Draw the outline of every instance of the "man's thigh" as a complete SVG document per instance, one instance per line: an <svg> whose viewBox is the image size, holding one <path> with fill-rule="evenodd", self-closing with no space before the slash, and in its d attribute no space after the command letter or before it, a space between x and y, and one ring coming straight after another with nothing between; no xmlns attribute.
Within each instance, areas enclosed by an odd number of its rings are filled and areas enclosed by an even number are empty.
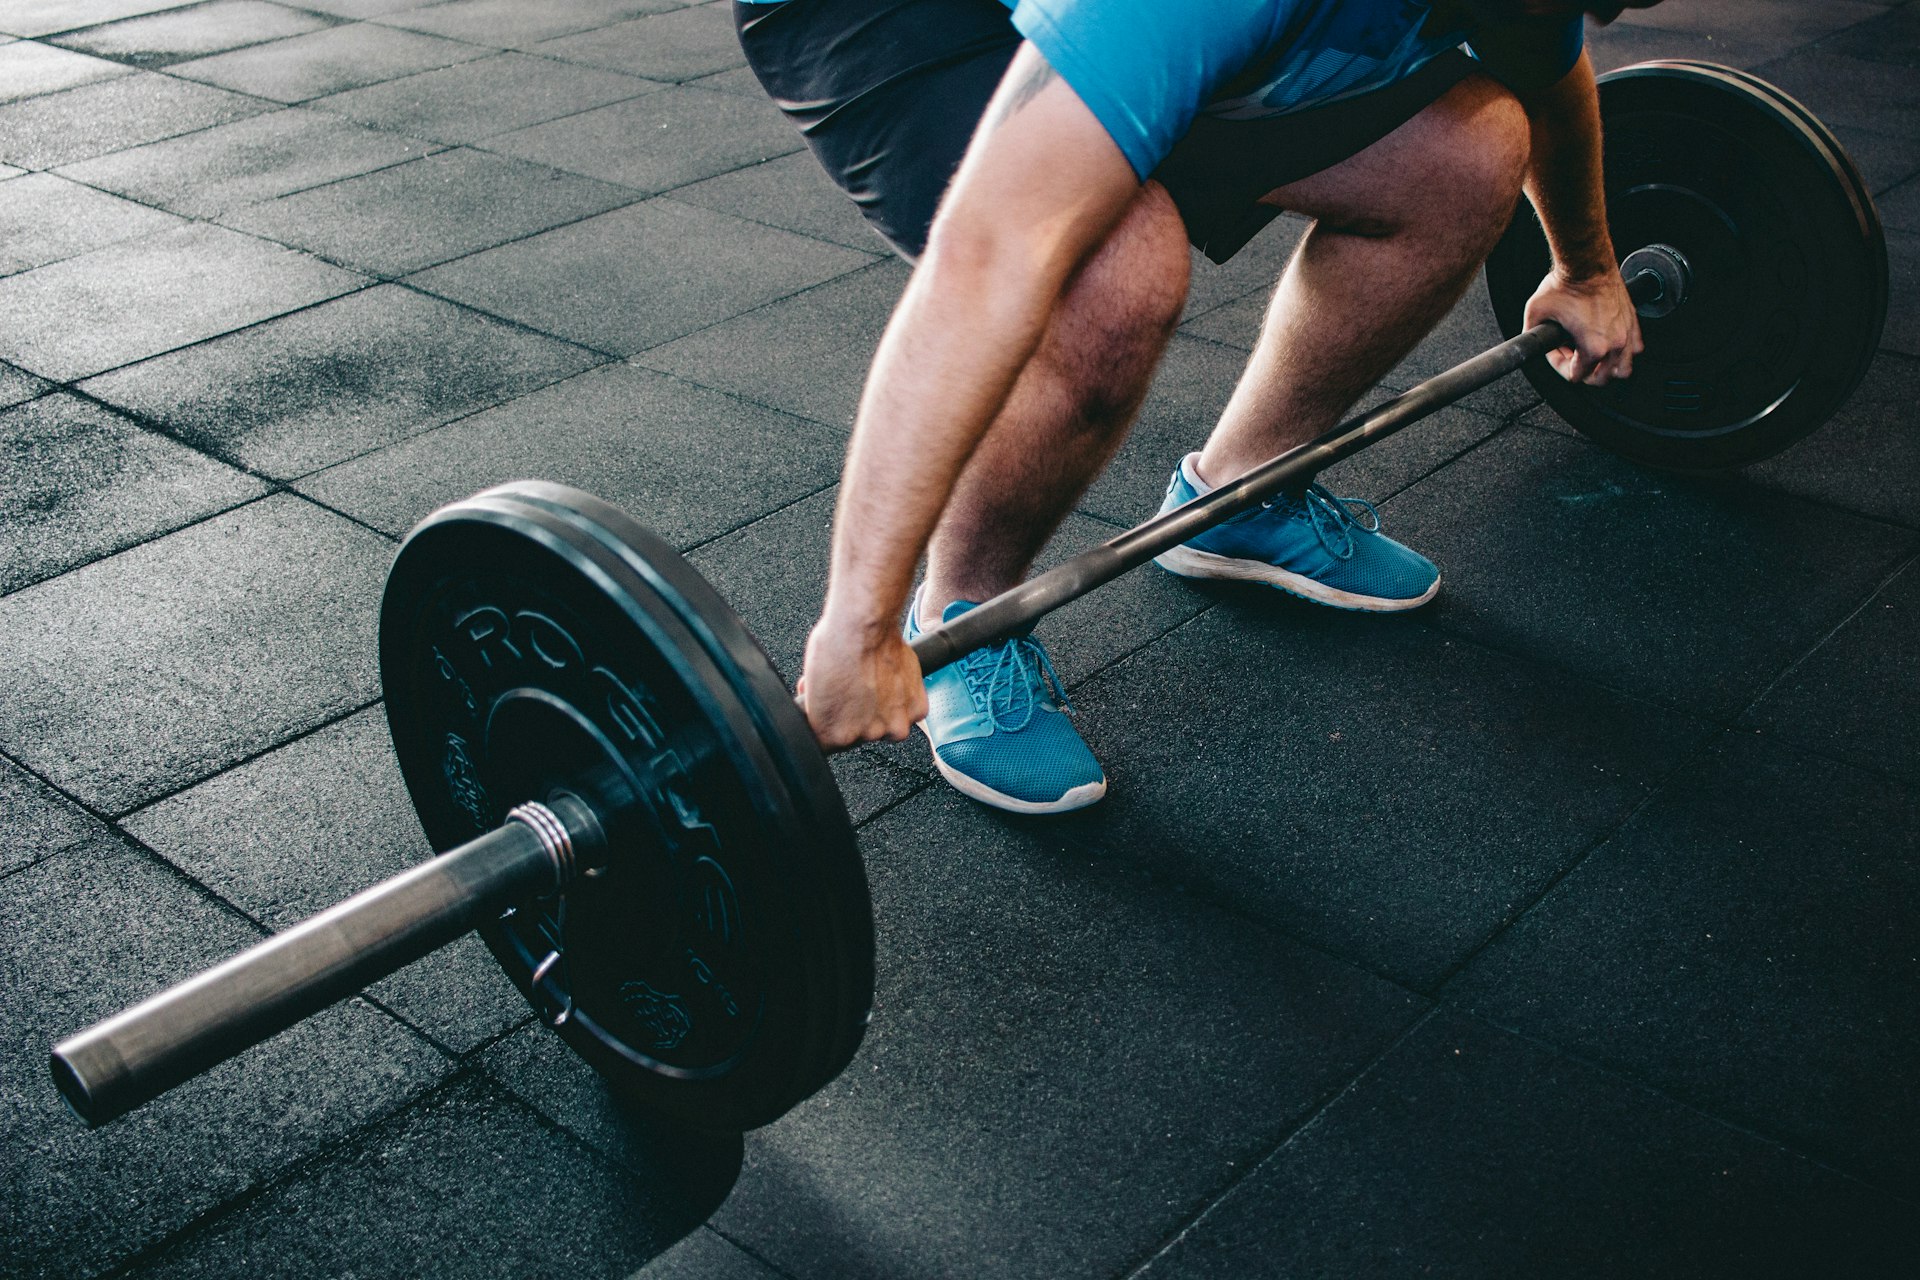
<svg viewBox="0 0 1920 1280"><path fill-rule="evenodd" d="M1285 208L1319 214L1290 199L1304 189L1322 194L1330 182L1325 176L1370 151L1442 99L1460 82L1475 74L1475 63L1462 52L1450 50L1399 82L1357 97L1268 119L1228 121L1201 116L1154 174L1167 188L1186 223L1192 243L1216 263L1224 263Z"/></svg>
<svg viewBox="0 0 1920 1280"><path fill-rule="evenodd" d="M1444 242L1479 245L1507 225L1524 173L1531 141L1525 111L1509 91L1489 78L1478 74L1462 78L1437 100L1377 142L1337 164L1265 194L1262 204L1311 216L1344 229L1379 235L1406 228L1427 231Z"/></svg>
<svg viewBox="0 0 1920 1280"><path fill-rule="evenodd" d="M795 122L825 170L856 202L875 229L911 259L921 255L936 207L963 155L977 123L1021 40L1000 0L783 0L772 4L734 3L736 24L748 61L777 105Z"/></svg>

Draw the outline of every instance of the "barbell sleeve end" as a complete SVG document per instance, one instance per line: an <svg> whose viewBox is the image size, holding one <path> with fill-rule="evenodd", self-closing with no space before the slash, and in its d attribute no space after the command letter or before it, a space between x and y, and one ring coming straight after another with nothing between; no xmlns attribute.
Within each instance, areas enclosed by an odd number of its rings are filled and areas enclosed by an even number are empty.
<svg viewBox="0 0 1920 1280"><path fill-rule="evenodd" d="M520 805L501 827L403 872L53 1046L48 1062L54 1083L68 1107L91 1128L100 1126L463 935L486 915L562 887L595 860L604 837L592 808L570 795L556 794L547 804Z"/></svg>

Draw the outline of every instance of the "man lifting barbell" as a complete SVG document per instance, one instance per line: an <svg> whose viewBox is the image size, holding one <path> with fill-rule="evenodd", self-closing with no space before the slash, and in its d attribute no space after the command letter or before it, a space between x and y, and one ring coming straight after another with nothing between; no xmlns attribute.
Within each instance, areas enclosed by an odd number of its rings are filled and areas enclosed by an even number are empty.
<svg viewBox="0 0 1920 1280"><path fill-rule="evenodd" d="M835 1077L859 1047L875 991L872 911L851 822L813 730L742 621L680 555L626 514L580 490L521 480L442 507L408 534L386 579L379 626L381 684L399 769L436 857L53 1046L51 1077L79 1116L102 1124L475 927L508 974L562 1039L643 1108L708 1128L767 1124ZM1702 471L1767 459L1818 427L1844 403L1872 360L1887 312L1886 239L1864 179L1834 137L1799 103L1744 71L1674 60L1619 69L1599 84L1608 137L1607 218L1629 252L1621 275L1648 333L1637 376L1592 387L1541 369L1539 360L1572 341L1561 323L1521 324L1552 255L1538 220L1523 206L1486 263L1490 299L1506 341L914 638L913 660L927 676L1030 629L1044 614L1301 486L1327 467L1522 367L1554 411L1595 442L1649 465Z"/></svg>
<svg viewBox="0 0 1920 1280"><path fill-rule="evenodd" d="M1013 812L1056 813L1091 805L1105 793L1104 773L1070 723L1043 647L1029 635L994 644L924 679L906 641L1013 586L1124 437L1185 302L1188 240L1222 263L1282 209L1316 219L1281 280L1249 366L1205 448L1177 462L1165 499L1171 509L1324 432L1444 316L1500 236L1523 186L1547 225L1555 267L1528 306L1527 323L1555 319L1573 336L1554 364L1569 379L1594 385L1629 375L1641 339L1606 227L1595 77L1581 47L1585 12L1607 21L1626 5L1530 0L1284 0L1125 5L1024 0L740 0L735 11L748 60L835 178L918 268L879 348L857 418L838 508L827 602L808 644L803 685L810 720L827 748L925 730L941 773L967 795ZM1181 576L1258 581L1334 607L1390 612L1423 605L1439 588L1438 568L1381 532L1375 510L1312 485L1299 486L1159 557ZM927 578L909 603L912 571L924 550Z"/></svg>

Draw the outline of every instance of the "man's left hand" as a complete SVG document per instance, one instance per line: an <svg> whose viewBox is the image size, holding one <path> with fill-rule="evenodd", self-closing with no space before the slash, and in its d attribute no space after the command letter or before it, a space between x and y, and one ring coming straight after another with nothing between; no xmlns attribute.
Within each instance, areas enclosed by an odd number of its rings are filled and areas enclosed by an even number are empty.
<svg viewBox="0 0 1920 1280"><path fill-rule="evenodd" d="M1645 349L1635 309L1619 272L1610 270L1598 276L1572 278L1555 269L1538 288L1525 309L1524 324L1527 328L1551 319L1566 328L1576 344L1548 353L1549 364L1570 382L1596 386L1631 375L1634 356Z"/></svg>

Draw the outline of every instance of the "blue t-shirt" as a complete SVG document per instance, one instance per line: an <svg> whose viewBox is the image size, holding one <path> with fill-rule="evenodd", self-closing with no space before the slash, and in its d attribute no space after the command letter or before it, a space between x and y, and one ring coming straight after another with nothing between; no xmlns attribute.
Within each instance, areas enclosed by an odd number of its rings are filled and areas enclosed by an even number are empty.
<svg viewBox="0 0 1920 1280"><path fill-rule="evenodd" d="M1550 86L1573 68L1583 47L1583 20L1577 17L1483 22L1421 34L1430 6L1420 0L1003 0L1019 33L1034 44L1094 113L1144 181L1201 114L1228 119L1255 119L1281 115L1383 87L1409 75L1447 49L1465 45L1493 77L1519 92Z"/></svg>
<svg viewBox="0 0 1920 1280"><path fill-rule="evenodd" d="M1013 12L1013 23L1085 102L1143 179L1158 166L1199 113L1230 120L1273 117L1383 87L1407 76L1444 51L1465 44L1490 74L1520 92L1547 86L1565 75L1577 61L1584 41L1581 18L1525 19L1421 32L1430 8L1417 0L1002 0Z"/></svg>

